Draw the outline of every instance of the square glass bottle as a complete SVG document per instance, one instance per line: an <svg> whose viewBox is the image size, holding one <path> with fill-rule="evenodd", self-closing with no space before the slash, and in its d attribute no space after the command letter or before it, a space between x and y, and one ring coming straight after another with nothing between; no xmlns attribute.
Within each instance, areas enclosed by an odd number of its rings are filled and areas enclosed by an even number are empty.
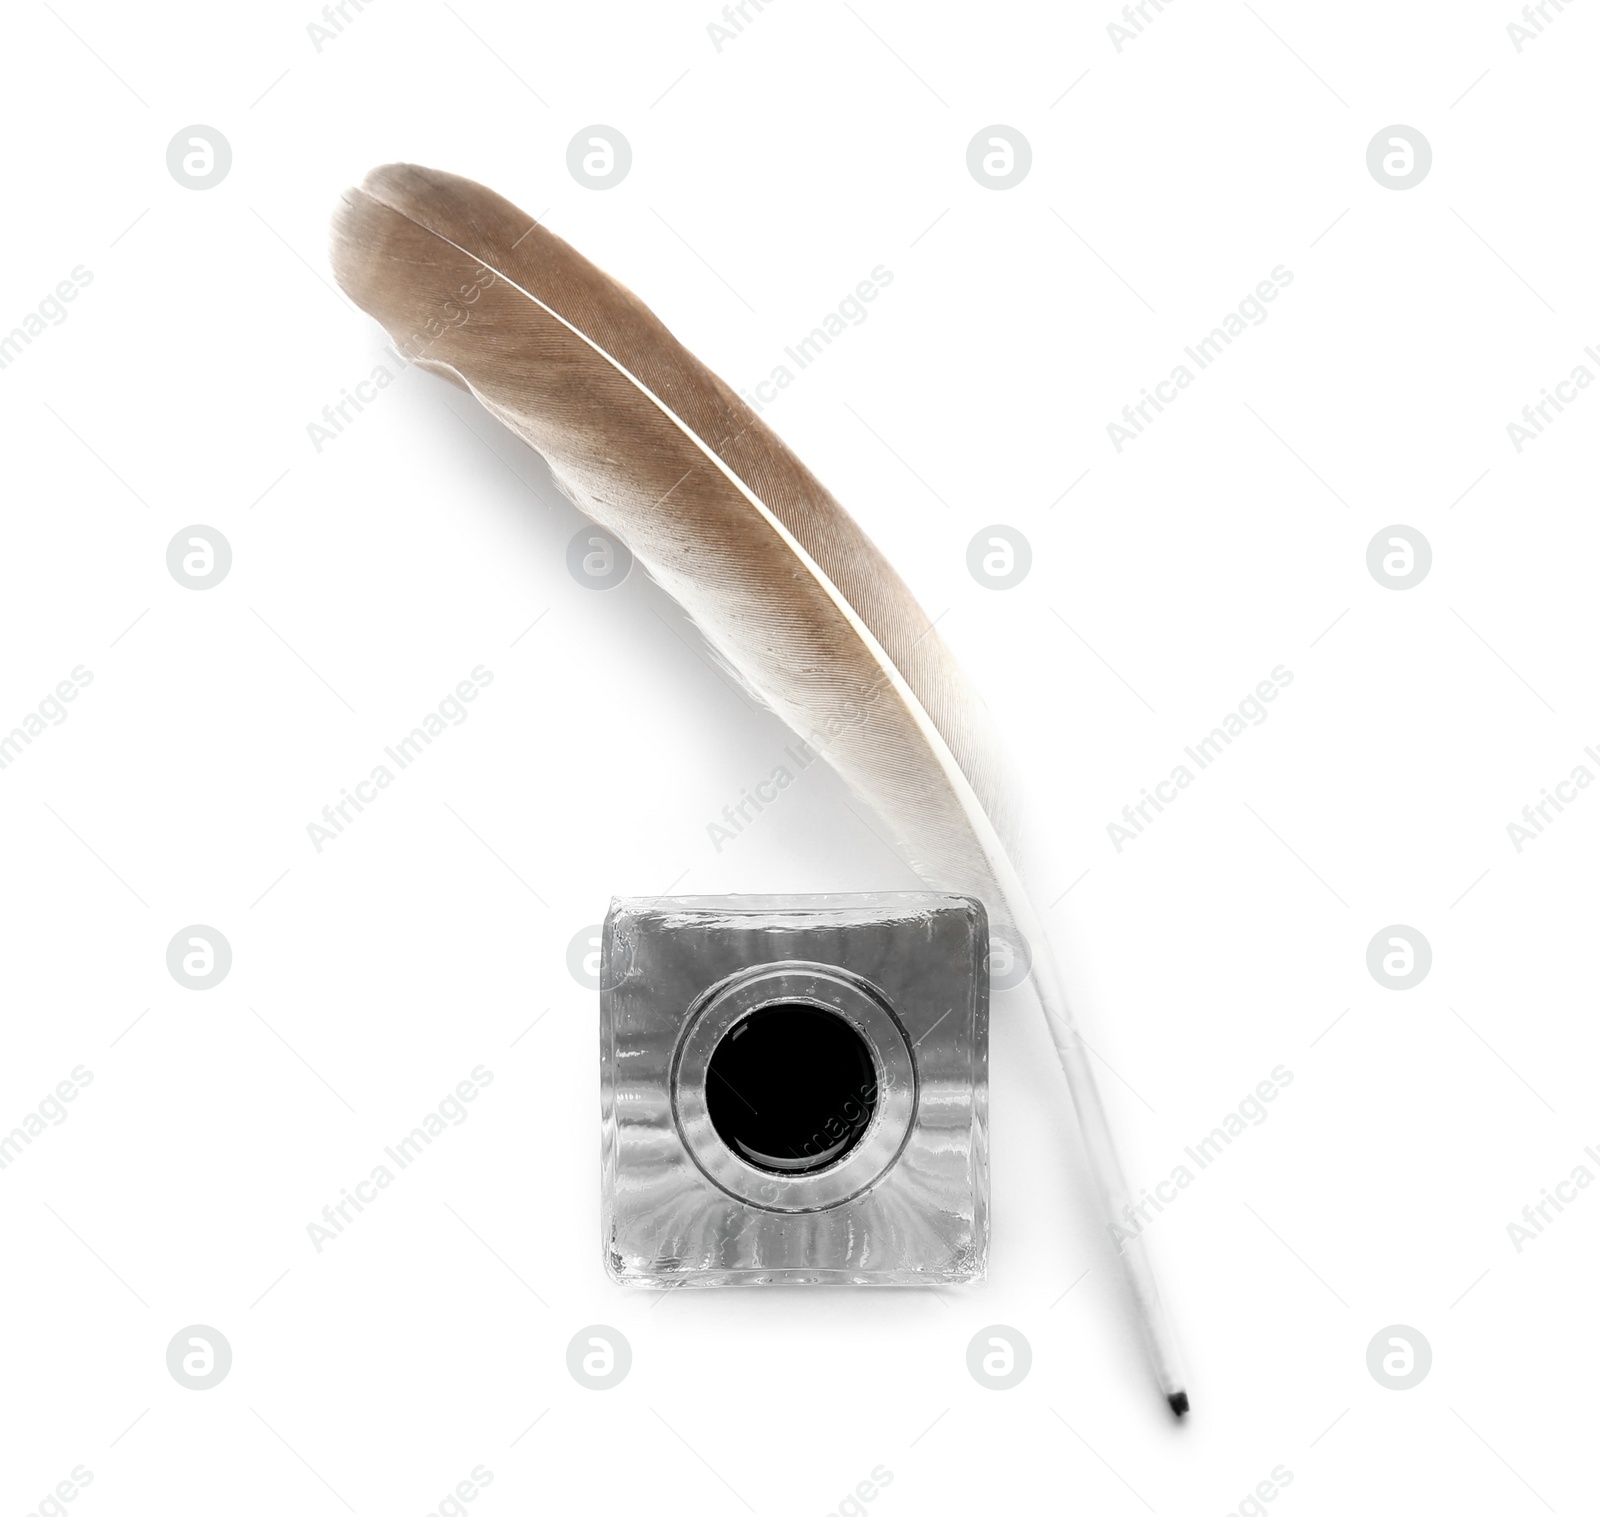
<svg viewBox="0 0 1600 1517"><path fill-rule="evenodd" d="M957 894L901 892L867 895L682 897L614 901L603 926L601 992L603 1260L619 1283L655 1288L786 1283L917 1285L974 1281L984 1277L988 1247L987 1086L988 1028L988 926L982 903Z"/></svg>

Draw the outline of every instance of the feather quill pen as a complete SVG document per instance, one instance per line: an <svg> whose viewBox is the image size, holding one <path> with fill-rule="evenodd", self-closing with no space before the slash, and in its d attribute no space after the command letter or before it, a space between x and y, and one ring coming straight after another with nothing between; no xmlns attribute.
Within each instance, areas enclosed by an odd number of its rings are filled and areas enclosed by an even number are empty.
<svg viewBox="0 0 1600 1517"><path fill-rule="evenodd" d="M557 483L590 518L619 539L692 618L715 651L764 702L819 751L886 824L918 873L936 888L977 895L997 921L1012 924L1031 950L1031 980L1063 1067L1108 1219L1118 1219L1130 1199L1085 1047L1075 1030L1044 932L1006 850L1004 790L985 712L910 591L849 515L728 386L691 355L639 299L514 205L470 180L414 166L389 164L345 195L334 220L332 262L338 281L353 300L380 321L410 360L464 387L507 427L544 456ZM1188 1410L1187 1391L1141 1236L1118 1244L1157 1377L1175 1414Z"/></svg>

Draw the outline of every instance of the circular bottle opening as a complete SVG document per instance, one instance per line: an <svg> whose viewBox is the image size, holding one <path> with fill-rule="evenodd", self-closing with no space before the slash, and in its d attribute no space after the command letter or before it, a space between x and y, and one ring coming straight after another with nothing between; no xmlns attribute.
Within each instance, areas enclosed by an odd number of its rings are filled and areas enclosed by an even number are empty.
<svg viewBox="0 0 1600 1517"><path fill-rule="evenodd" d="M867 1043L850 1023L833 1011L799 1001L761 1007L731 1027L710 1055L706 1084L707 1111L716 1133L730 1149L751 1164L768 1171L789 1174L810 1172L834 1163L856 1146L870 1124L879 1093L875 1064Z"/></svg>

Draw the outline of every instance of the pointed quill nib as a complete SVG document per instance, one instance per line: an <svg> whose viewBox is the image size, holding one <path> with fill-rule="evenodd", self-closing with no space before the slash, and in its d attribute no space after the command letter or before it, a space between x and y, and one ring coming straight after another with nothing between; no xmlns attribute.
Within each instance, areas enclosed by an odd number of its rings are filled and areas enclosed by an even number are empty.
<svg viewBox="0 0 1600 1517"><path fill-rule="evenodd" d="M1175 1416L1181 1418L1189 1411L1189 1399L1186 1391L1180 1390L1169 1395L1167 1399L1170 1407Z"/></svg>

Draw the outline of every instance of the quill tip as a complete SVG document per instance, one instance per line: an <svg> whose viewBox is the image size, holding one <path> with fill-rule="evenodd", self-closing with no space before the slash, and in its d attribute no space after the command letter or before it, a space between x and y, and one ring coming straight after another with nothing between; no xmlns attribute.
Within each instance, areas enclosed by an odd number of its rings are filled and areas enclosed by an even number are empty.
<svg viewBox="0 0 1600 1517"><path fill-rule="evenodd" d="M1175 1417L1182 1418L1189 1410L1189 1399L1186 1390L1179 1390L1169 1395L1167 1401Z"/></svg>

